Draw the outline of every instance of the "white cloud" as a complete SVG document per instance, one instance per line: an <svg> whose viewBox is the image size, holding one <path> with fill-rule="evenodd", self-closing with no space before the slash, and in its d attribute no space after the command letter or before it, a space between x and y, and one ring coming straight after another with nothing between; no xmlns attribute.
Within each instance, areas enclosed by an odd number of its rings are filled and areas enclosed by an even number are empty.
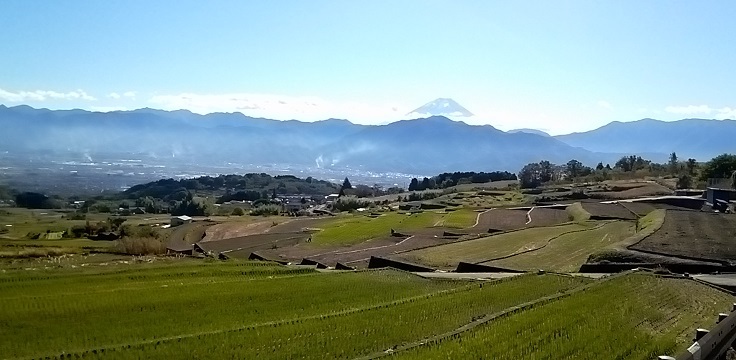
<svg viewBox="0 0 736 360"><path fill-rule="evenodd" d="M708 117L715 119L736 119L736 108L726 107L716 108L706 105L690 105L688 106L669 106L665 108L666 112L679 115L708 115Z"/></svg>
<svg viewBox="0 0 736 360"><path fill-rule="evenodd" d="M107 95L107 97L116 100L123 98L134 100L135 100L137 92L133 91L127 91L122 93L114 92L113 92Z"/></svg>
<svg viewBox="0 0 736 360"><path fill-rule="evenodd" d="M289 119L296 119L310 121L331 118L341 118L348 119L354 122L369 124L377 124L402 119L411 108L394 104L372 104L352 101L340 102L328 101L318 97L239 93L221 94L204 94L182 93L173 94L156 95L150 98L149 102L165 110L187 109L193 112L203 114L214 112L241 112L248 116L261 117L284 120Z"/></svg>
<svg viewBox="0 0 736 360"><path fill-rule="evenodd" d="M669 106L665 108L665 111L669 113L686 115L701 114L709 114L714 110L706 105L690 105L688 106Z"/></svg>
<svg viewBox="0 0 736 360"><path fill-rule="evenodd" d="M612 109L612 105L608 102L603 100L601 100L597 102L597 105L602 108L608 109L608 110Z"/></svg>
<svg viewBox="0 0 736 360"><path fill-rule="evenodd" d="M2 89L0 89L0 100L12 102L46 101L47 100L75 100L96 101L96 98L79 89L77 90L64 93L55 91L42 90L28 91L21 91L13 92Z"/></svg>

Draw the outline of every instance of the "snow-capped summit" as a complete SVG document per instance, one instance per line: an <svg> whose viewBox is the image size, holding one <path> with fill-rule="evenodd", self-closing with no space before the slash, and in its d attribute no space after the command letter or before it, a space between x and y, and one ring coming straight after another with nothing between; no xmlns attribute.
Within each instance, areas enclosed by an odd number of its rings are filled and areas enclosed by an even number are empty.
<svg viewBox="0 0 736 360"><path fill-rule="evenodd" d="M428 116L466 117L470 117L475 115L469 111L451 98L438 98L408 113L407 115Z"/></svg>

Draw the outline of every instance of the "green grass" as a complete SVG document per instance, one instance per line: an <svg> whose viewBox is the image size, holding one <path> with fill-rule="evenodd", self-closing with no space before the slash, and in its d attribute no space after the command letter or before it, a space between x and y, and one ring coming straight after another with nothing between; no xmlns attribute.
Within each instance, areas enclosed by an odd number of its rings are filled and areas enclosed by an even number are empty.
<svg viewBox="0 0 736 360"><path fill-rule="evenodd" d="M414 230L433 226L436 223L441 220L443 215L436 212L425 211L421 213L417 213L410 215L395 212L387 213L375 218L364 216L347 216L338 218L321 226L323 230L313 235L313 244L322 245L349 245L358 243L373 238L390 236L390 230L393 229L397 231Z"/></svg>
<svg viewBox="0 0 736 360"><path fill-rule="evenodd" d="M401 359L588 359L614 359L649 360L661 355L675 355L689 346L695 328L712 326L718 312L727 311L732 300L731 296L690 280L661 278L648 275L635 274L608 281L567 298L543 305L494 321L463 334L459 338L416 348L396 355Z"/></svg>
<svg viewBox="0 0 736 360"><path fill-rule="evenodd" d="M477 217L479 213L471 210L463 208L458 210L449 212L445 215L443 220L441 226L452 228L457 228L459 229L471 227L475 224Z"/></svg>
<svg viewBox="0 0 736 360"><path fill-rule="evenodd" d="M393 271L321 274L308 269L291 269L264 263L235 262L215 263L185 263L163 265L118 267L110 270L79 268L68 271L16 271L0 273L0 325L0 348L4 357L35 357L106 346L139 342L196 333L226 331L263 323L326 315L351 309L362 308L456 288L463 283L426 280L410 274Z"/></svg>
<svg viewBox="0 0 736 360"><path fill-rule="evenodd" d="M459 262L482 262L528 250L538 248L546 244L552 238L567 232L585 230L592 227L595 223L576 223L556 226L531 228L501 234L477 239L453 243L404 253L404 256L412 261L438 267L454 267Z"/></svg>
<svg viewBox="0 0 736 360"><path fill-rule="evenodd" d="M586 261L593 262L608 261L617 262L648 261L642 258L642 254L628 250L628 247L635 245L647 237L653 234L661 228L664 223L666 214L666 210L662 209L658 209L651 212L637 221L637 232L619 242L613 243L606 247L592 253Z"/></svg>
<svg viewBox="0 0 736 360"><path fill-rule="evenodd" d="M582 358L611 358L601 351L615 349L619 358L634 359L683 350L694 328L713 323L714 315L729 308L731 296L690 280L658 278L650 275L628 275L598 284L584 277L528 274L489 283L425 279L405 272L392 270L322 273L309 269L283 267L269 262L207 261L192 259L162 259L149 262L76 263L75 267L28 270L24 268L0 270L0 350L4 358L59 357L121 359L228 358L247 359L308 359L353 358L375 354L407 344L419 344L430 338L441 338L482 318L588 285L592 287L555 300L536 303L461 333L462 347L454 339L396 354L413 358Z"/></svg>
<svg viewBox="0 0 736 360"><path fill-rule="evenodd" d="M138 323L137 328L129 335L138 334L135 340L122 336L111 343L101 341L105 333L91 332L98 329L70 328L69 317L65 317L67 330L66 334L57 334L59 343L54 349L66 342L68 351L72 351L85 358L128 359L214 358L303 359L350 358L385 350L396 345L444 333L471 322L475 318L539 298L577 287L591 280L551 275L530 275L481 286L464 282L430 281L396 271L381 271L348 274L320 274L299 277L289 283L297 288L282 287L287 279L260 281L254 286L237 286L231 283L232 292L240 293L247 301L221 303L222 295L213 294L185 317L163 320L169 324L158 324L132 307L123 313L133 318L126 323ZM153 309L166 312L169 302L150 300L143 312ZM107 331L122 335L126 333L126 329L116 328ZM93 340L83 344L84 334L94 334ZM34 345L38 354L57 354L59 350L42 352ZM116 316L112 314L97 314L99 320ZM199 322L206 323L206 328L192 326ZM32 350L19 344L17 348L24 351ZM45 343L48 339L33 339L31 345L36 341ZM93 316L87 314L79 323ZM46 335L44 328L39 336ZM309 290L316 285L319 289Z"/></svg>
<svg viewBox="0 0 736 360"><path fill-rule="evenodd" d="M545 247L541 249L501 260L493 261L488 264L522 270L529 270L542 269L550 271L567 272L575 272L584 264L590 255L608 246L619 242L634 234L634 222L616 221L603 224L596 228L581 232L566 234L554 239Z"/></svg>
<svg viewBox="0 0 736 360"><path fill-rule="evenodd" d="M666 214L666 210L662 209L658 209L649 213L643 217L638 220L637 228L637 232L641 232L645 236L651 235L656 231L663 225Z"/></svg>

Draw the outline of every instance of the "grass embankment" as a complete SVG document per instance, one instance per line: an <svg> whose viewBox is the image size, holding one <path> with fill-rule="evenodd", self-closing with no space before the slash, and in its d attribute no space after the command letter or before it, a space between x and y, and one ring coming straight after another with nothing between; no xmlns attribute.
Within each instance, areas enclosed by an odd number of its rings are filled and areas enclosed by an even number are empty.
<svg viewBox="0 0 736 360"><path fill-rule="evenodd" d="M590 221L589 223L576 223L547 227L530 228L477 239L464 241L408 252L403 255L412 261L433 266L446 268L456 266L459 261L475 263L483 262L539 248L546 245L550 240L568 232L589 230L596 225Z"/></svg>
<svg viewBox="0 0 736 360"><path fill-rule="evenodd" d="M6 357L53 356L66 352L86 358L132 359L137 358L159 359L182 358L349 358L381 351L401 343L410 342L451 331L475 318L589 283L587 279L549 275L530 275L481 286L475 283L426 280L410 274L390 270L331 274L318 273L299 275L278 267L227 263L193 268L170 266L166 268L108 274L20 278L9 283L1 282L3 307L0 311L0 322L11 325L0 329L0 347Z"/></svg>
<svg viewBox="0 0 736 360"><path fill-rule="evenodd" d="M494 207L518 205L525 203L528 200L525 195L517 191L494 191L483 190L479 191L475 191L454 193L445 195L432 201L446 202L460 205L466 208L473 209L486 209Z"/></svg>
<svg viewBox="0 0 736 360"><path fill-rule="evenodd" d="M611 280L569 297L491 322L470 332L462 334L459 338L395 354L402 359L446 359L450 358L479 359L615 359L648 360L660 355L675 355L689 346L695 328L712 326L716 313L728 310L732 297L727 294L689 280L661 278L640 274L635 274Z"/></svg>
<svg viewBox="0 0 736 360"><path fill-rule="evenodd" d="M582 207L582 203L577 202L567 206L566 211L568 212L570 221L579 222L588 221L592 215Z"/></svg>
<svg viewBox="0 0 736 360"><path fill-rule="evenodd" d="M74 254L82 252L112 252L114 249L115 241L94 241L86 239L35 240L8 240L0 239L0 258L13 259L53 256L57 256L65 254Z"/></svg>
<svg viewBox="0 0 736 360"><path fill-rule="evenodd" d="M612 262L638 262L642 260L646 260L646 255L629 250L628 248L637 244L647 237L653 234L661 228L664 223L666 214L666 210L662 209L657 209L638 219L636 229L636 233L621 241L610 245L606 248L591 254L586 262L614 261Z"/></svg>
<svg viewBox="0 0 736 360"><path fill-rule="evenodd" d="M391 228L398 232L415 230L437 226L457 227L459 228L471 226L475 221L475 213L468 210L460 210L455 212L443 213L432 211L426 211L412 214L395 212L385 213L375 217L358 215L340 217L320 225L322 230L313 235L313 244L320 245L351 245L374 238L391 236Z"/></svg>

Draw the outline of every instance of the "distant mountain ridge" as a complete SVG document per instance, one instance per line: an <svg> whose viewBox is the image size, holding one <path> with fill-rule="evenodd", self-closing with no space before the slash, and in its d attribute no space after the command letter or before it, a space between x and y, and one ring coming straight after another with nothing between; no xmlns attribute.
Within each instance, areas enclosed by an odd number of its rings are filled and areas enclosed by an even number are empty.
<svg viewBox="0 0 736 360"><path fill-rule="evenodd" d="M523 133L527 133L536 134L541 136L550 137L551 135L546 132L540 130L527 128L522 128L520 129L516 129L505 131L508 133L519 133L519 132Z"/></svg>
<svg viewBox="0 0 736 360"><path fill-rule="evenodd" d="M674 122L644 120L627 123L615 122L592 131L552 137L530 131L504 132L489 125L476 126L438 116L398 121L378 126L354 124L347 120L331 119L315 122L283 121L249 117L239 113L216 113L201 115L184 110L172 111L145 109L102 113L79 110L56 111L25 106L7 107L0 104L0 151L29 154L52 153L73 159L94 158L95 154L121 154L125 160L137 155L159 159L163 162L221 164L225 168L231 163L263 165L288 164L326 168L349 168L367 172L373 171L421 174L461 171L517 171L527 163L544 160L562 164L574 158L592 167L599 162L612 163L623 155L639 154L655 161L666 161L667 154L676 151L681 158L693 157L703 162L723 152L733 152L732 139L736 139L736 122L693 119Z"/></svg>
<svg viewBox="0 0 736 360"><path fill-rule="evenodd" d="M641 154L648 153L667 154L675 152L682 158L694 158L701 161L706 161L722 153L736 152L736 121L732 120L687 119L676 121L663 121L651 119L643 119L638 121L626 122L613 122L592 131L555 136L555 138L572 146L584 148L593 151L610 151L614 149L618 152L624 153Z"/></svg>

